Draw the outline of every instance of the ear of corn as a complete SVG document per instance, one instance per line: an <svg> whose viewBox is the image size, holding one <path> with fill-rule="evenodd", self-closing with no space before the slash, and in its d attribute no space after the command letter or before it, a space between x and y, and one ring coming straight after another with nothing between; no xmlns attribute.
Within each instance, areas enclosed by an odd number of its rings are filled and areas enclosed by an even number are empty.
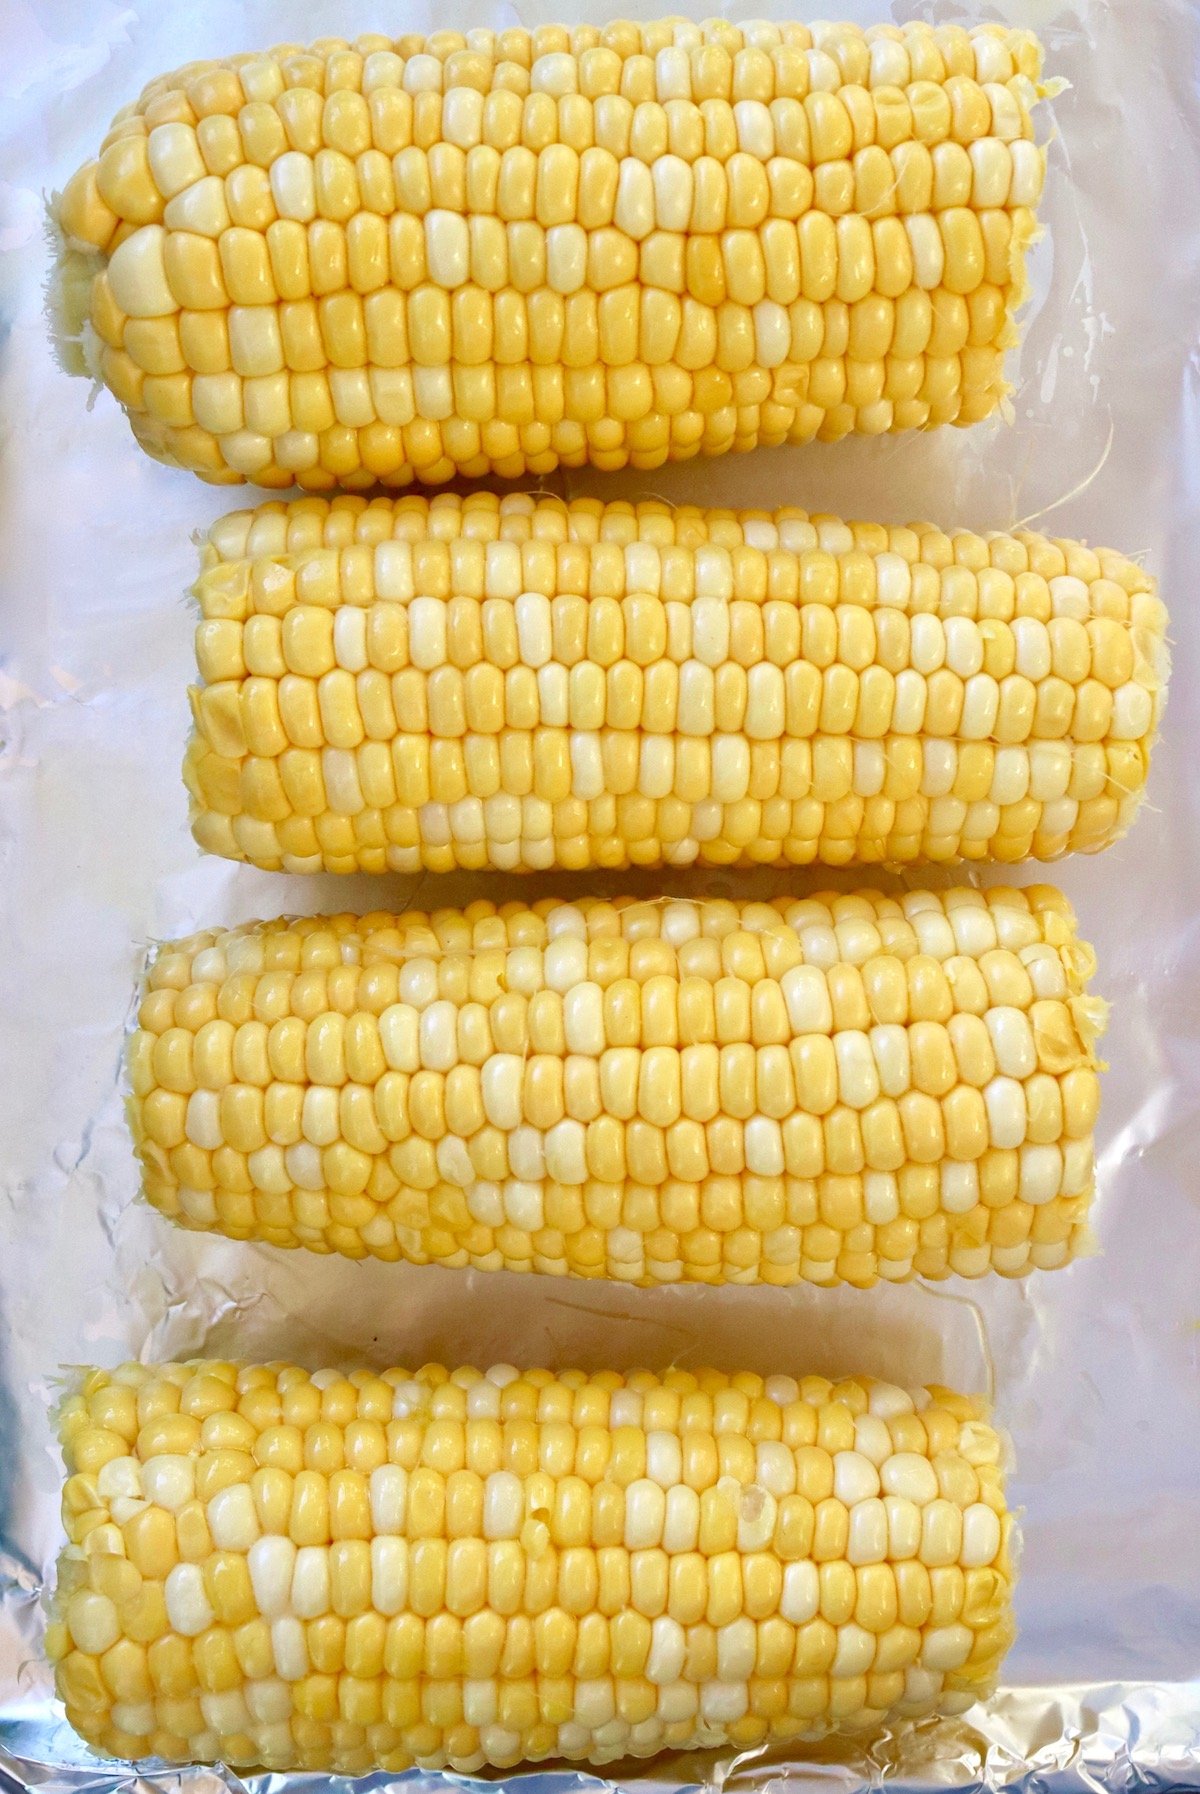
<svg viewBox="0 0 1200 1794"><path fill-rule="evenodd" d="M797 510L744 513L476 493L468 498L276 502L223 519L211 530L198 583L196 726L185 764L197 839L206 850L288 872L765 863L1015 860L1102 848L1125 830L1141 796L1165 688L1164 612L1148 574L1117 553L1029 534L983 536L812 518Z"/></svg>
<svg viewBox="0 0 1200 1794"><path fill-rule="evenodd" d="M1084 994L1093 959L1060 892L1040 887L737 903L722 900L554 904L274 922L202 934L163 949L151 966L130 1050L131 1118L150 1202L184 1226L323 1252L619 1279L640 1285L673 1282L857 1283L1062 1266L1086 1245L1098 1087L1093 1043L1104 1005Z"/></svg>
<svg viewBox="0 0 1200 1794"><path fill-rule="evenodd" d="M1012 1634L1010 1539L998 1439L980 1402L939 1389L909 1393L882 1383L708 1372L445 1371L326 1372L202 1362L91 1372L62 1409L66 1532L50 1646L69 1720L93 1748L115 1756L358 1773L420 1765L466 1770L551 1757L602 1762L700 1744L746 1748L967 1707L990 1688Z"/></svg>
<svg viewBox="0 0 1200 1794"><path fill-rule="evenodd" d="M324 488L546 471L557 465L648 468L700 453L982 419L998 404L1044 172L1029 113L1040 94L1041 48L1029 33L1000 28L667 21L390 38L374 36L192 64L151 84L115 121L99 153L69 183L55 210L70 255L62 301L78 310L91 360L150 452L216 481Z"/></svg>

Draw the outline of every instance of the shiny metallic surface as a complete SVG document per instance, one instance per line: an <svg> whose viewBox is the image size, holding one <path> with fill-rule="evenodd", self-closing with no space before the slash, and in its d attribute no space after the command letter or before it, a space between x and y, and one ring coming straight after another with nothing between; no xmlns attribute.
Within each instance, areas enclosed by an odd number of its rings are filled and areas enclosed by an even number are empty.
<svg viewBox="0 0 1200 1794"><path fill-rule="evenodd" d="M0 9L0 294L6 328L0 372L0 1285L0 1787L63 1794L232 1789L238 1778L215 1770L157 1772L94 1762L65 1726L41 1658L42 1598L61 1539L51 1410L67 1366L208 1353L320 1361L716 1364L765 1370L848 1370L990 1390L1017 1457L1011 1494L1024 1513L1018 1637L999 1697L961 1720L799 1760L666 1757L615 1776L542 1768L507 1778L524 1794L611 1788L770 1790L1029 1786L1058 1791L1200 1787L1200 1150L1200 794L1191 732L1200 726L1200 629L1192 586L1200 555L1200 213L1200 15L1190 0L993 0L970 10L1037 28L1066 87L1050 108L1056 132L1010 419L964 432L783 450L560 488L749 506L792 502L858 516L991 528L1027 521L1147 556L1173 612L1174 690L1146 804L1132 837L1100 858L1055 868L1100 956L1097 989L1113 1002L1099 1137L1098 1257L1027 1282L777 1293L764 1289L625 1291L616 1286L329 1262L175 1232L142 1204L123 1120L118 1065L134 980L149 941L256 915L469 900L483 881L282 879L200 860L190 841L178 768L186 729L191 620L180 596L193 574L192 532L250 493L223 494L145 460L113 401L58 372L45 332L43 194L68 176L146 79L188 60L288 39L514 21L513 7L355 0L8 0ZM536 891L796 891L871 880L790 873L536 880ZM944 0L837 0L845 17L963 17ZM523 22L609 14L597 0L536 0ZM486 1780L415 1773L361 1784L440 1790ZM254 1794L295 1794L318 1778L253 1777ZM535 881L486 880L490 895L529 894ZM954 874L913 872L905 882L947 884Z"/></svg>

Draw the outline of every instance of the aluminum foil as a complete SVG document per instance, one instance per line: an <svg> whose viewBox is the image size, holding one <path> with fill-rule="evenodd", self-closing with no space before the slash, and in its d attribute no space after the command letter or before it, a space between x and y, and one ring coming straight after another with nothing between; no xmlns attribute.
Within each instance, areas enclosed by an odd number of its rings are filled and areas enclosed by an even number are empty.
<svg viewBox="0 0 1200 1794"><path fill-rule="evenodd" d="M1186 576L1200 561L1200 11L1192 0L991 0L977 12L1038 29L1067 88L1043 115L1056 134L1011 416L969 431L781 450L624 478L571 477L570 490L741 504L794 503L868 517L1004 528L1023 520L1146 555L1174 609L1175 691L1143 813L1131 838L1098 860L1069 860L1057 871L1100 955L1098 987L1114 1003L1099 1138L1098 1257L1024 1282L828 1292L679 1288L655 1292L321 1260L176 1232L136 1200L137 1180L122 1117L118 1059L134 981L149 941L259 914L463 901L479 880L383 881L279 878L200 859L188 837L178 764L186 731L191 619L180 595L194 574L192 534L238 498L144 459L114 402L57 371L45 329L43 199L95 148L113 112L153 76L193 58L327 34L517 21L511 5L399 0L1 0L0 32L0 297L6 328L0 377L0 859L0 989L0 1786L58 1793L235 1788L236 1777L209 1770L142 1775L91 1759L62 1722L41 1657L41 1595L59 1546L59 1463L49 1417L62 1365L198 1354L292 1356L306 1362L459 1360L853 1371L991 1390L1018 1454L1012 1496L1025 1512L1018 1637L998 1699L958 1721L796 1761L697 1755L638 1766L624 1788L831 1789L1028 1785L1053 1790L1200 1787L1200 1299L1196 1296L1200 1095L1200 795L1188 735L1200 722L1200 633ZM788 870L735 880L656 874L593 881L604 890L803 890L838 881ZM843 17L963 17L943 0L836 0ZM615 1787L605 1777L565 1769L509 1777L521 1794ZM606 15L602 0L533 0L523 21ZM397 1780L430 1793L482 1779L414 1774ZM302 1778L254 1777L253 1794L298 1794ZM581 891L564 876L538 890Z"/></svg>

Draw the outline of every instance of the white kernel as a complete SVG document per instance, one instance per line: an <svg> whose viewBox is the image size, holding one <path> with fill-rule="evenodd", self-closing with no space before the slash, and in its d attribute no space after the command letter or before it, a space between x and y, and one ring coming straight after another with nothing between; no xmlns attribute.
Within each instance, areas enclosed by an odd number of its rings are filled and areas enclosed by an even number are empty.
<svg viewBox="0 0 1200 1794"><path fill-rule="evenodd" d="M667 1489L662 1541L663 1549L670 1554L694 1551L697 1547L700 1516L699 1494L684 1483L677 1482Z"/></svg>
<svg viewBox="0 0 1200 1794"><path fill-rule="evenodd" d="M162 124L151 130L146 141L149 165L156 186L165 199L170 199L183 190L206 177L207 168L198 146L195 129L180 121Z"/></svg>
<svg viewBox="0 0 1200 1794"><path fill-rule="evenodd" d="M541 725L545 727L566 728L569 722L569 671L562 663L552 662L539 668L536 675Z"/></svg>
<svg viewBox="0 0 1200 1794"><path fill-rule="evenodd" d="M972 618L953 615L946 618L943 625L945 646L945 664L961 678L968 680L982 669L984 662L984 644L978 625Z"/></svg>
<svg viewBox="0 0 1200 1794"><path fill-rule="evenodd" d="M553 651L552 616L550 600L544 593L524 592L516 600L514 608L520 656L525 665L535 668L543 667L552 659Z"/></svg>
<svg viewBox="0 0 1200 1794"><path fill-rule="evenodd" d="M834 1497L849 1506L879 1494L880 1476L871 1460L857 1451L845 1450L834 1453L833 1459L834 1481Z"/></svg>
<svg viewBox="0 0 1200 1794"><path fill-rule="evenodd" d="M969 1212L979 1204L979 1188L978 1169L975 1163L944 1160L939 1169L940 1201L942 1209L949 1213L958 1214Z"/></svg>
<svg viewBox="0 0 1200 1794"><path fill-rule="evenodd" d="M644 1673L647 1680L661 1687L676 1682L683 1674L687 1652L686 1634L682 1625L671 1617L664 1615L653 1620L651 1630L651 1644Z"/></svg>
<svg viewBox="0 0 1200 1794"><path fill-rule="evenodd" d="M530 87L532 92L544 92L558 98L578 91L578 63L576 57L565 52L551 52L534 59L530 72Z"/></svg>
<svg viewBox="0 0 1200 1794"><path fill-rule="evenodd" d="M655 58L655 96L661 106L672 100L688 100L692 99L691 64L687 51L677 43L659 50Z"/></svg>
<svg viewBox="0 0 1200 1794"><path fill-rule="evenodd" d="M806 1624L817 1615L820 1603L820 1588L817 1566L808 1558L786 1564L784 1570L780 1609L781 1616L794 1625Z"/></svg>
<svg viewBox="0 0 1200 1794"><path fill-rule="evenodd" d="M589 731L571 731L569 745L572 767L572 793L574 797L590 801L603 795L606 785L600 735Z"/></svg>
<svg viewBox="0 0 1200 1794"><path fill-rule="evenodd" d="M574 1708L576 1721L591 1733L615 1717L615 1694L612 1679L607 1676L593 1679L577 1680L575 1686Z"/></svg>
<svg viewBox="0 0 1200 1794"><path fill-rule="evenodd" d="M603 1013L603 991L599 985L585 980L576 984L564 993L563 1002L564 1037L568 1051L597 1057L605 1050L605 1039Z"/></svg>
<svg viewBox="0 0 1200 1794"><path fill-rule="evenodd" d="M546 257L546 284L553 291L567 297L585 288L587 276L587 233L576 223L561 223L551 226L545 233Z"/></svg>
<svg viewBox="0 0 1200 1794"><path fill-rule="evenodd" d="M1040 196L1044 177L1044 153L1034 142L1019 138L1009 146L1012 159L1012 180L1009 193L1009 206L1035 207Z"/></svg>
<svg viewBox="0 0 1200 1794"><path fill-rule="evenodd" d="M754 1672L757 1655L757 1629L752 1619L742 1616L727 1624L716 1628L717 1666L717 1678L724 1683L743 1684Z"/></svg>
<svg viewBox="0 0 1200 1794"><path fill-rule="evenodd" d="M247 1681L244 1688L244 1697L251 1718L262 1725L278 1725L290 1720L293 1710L292 1695L285 1682L275 1677L267 1677L259 1680Z"/></svg>
<svg viewBox="0 0 1200 1794"><path fill-rule="evenodd" d="M905 1704L928 1706L937 1701L943 1687L943 1677L940 1672L923 1665L914 1664L909 1666L905 1672Z"/></svg>
<svg viewBox="0 0 1200 1794"><path fill-rule="evenodd" d="M261 1533L251 1489L248 1483L234 1483L220 1490L209 1500L206 1510L207 1520L214 1544L218 1549L246 1553Z"/></svg>
<svg viewBox="0 0 1200 1794"><path fill-rule="evenodd" d="M781 989L788 1011L789 1021L796 1034L815 1033L831 1033L833 1024L832 1005L825 976L818 966L809 964L790 968L781 979Z"/></svg>
<svg viewBox="0 0 1200 1794"><path fill-rule="evenodd" d="M441 135L447 141L464 150L470 150L483 140L484 95L474 88L458 86L449 88L444 94L441 116Z"/></svg>
<svg viewBox="0 0 1200 1794"><path fill-rule="evenodd" d="M737 132L739 149L765 163L776 154L775 130L770 111L762 101L740 100L734 103L733 110L734 121Z"/></svg>
<svg viewBox="0 0 1200 1794"><path fill-rule="evenodd" d="M500 1185L494 1182L480 1180L473 1181L466 1186L465 1193L468 1209L473 1219L483 1225L494 1228L505 1226L505 1215L502 1189ZM477 1411L471 1404L472 1391L468 1398L468 1411L473 1414ZM483 1417L491 1417L489 1413Z"/></svg>
<svg viewBox="0 0 1200 1794"><path fill-rule="evenodd" d="M921 1664L926 1670L945 1673L962 1667L970 1654L973 1642L973 1635L970 1628L960 1623L933 1628L925 1632L921 1654Z"/></svg>
<svg viewBox="0 0 1200 1794"><path fill-rule="evenodd" d="M639 242L650 234L655 225L655 199L653 182L649 167L636 156L624 156L620 163L613 219L616 228L634 241Z"/></svg>
<svg viewBox="0 0 1200 1794"><path fill-rule="evenodd" d="M77 1649L93 1656L103 1655L121 1636L120 1618L115 1604L109 1597L91 1589L81 1588L74 1591L67 1604L66 1619ZM182 1585L177 1584L175 1598L178 1610L190 1616L191 1606L182 1602ZM173 1624L177 1623L170 1614L171 1592L168 1576L168 1611ZM197 1567L189 1564L188 1568L200 1573Z"/></svg>
<svg viewBox="0 0 1200 1794"><path fill-rule="evenodd" d="M1014 1078L996 1077L984 1087L983 1094L988 1117L991 1146L998 1149L1013 1149L1022 1145L1026 1138L1028 1125L1026 1100L1024 1086Z"/></svg>
<svg viewBox="0 0 1200 1794"><path fill-rule="evenodd" d="M205 1590L202 1570L197 1563L178 1563L169 1571L164 1584L164 1596L168 1619L173 1629L184 1637L196 1637L214 1623L215 1616Z"/></svg>
<svg viewBox="0 0 1200 1794"><path fill-rule="evenodd" d="M409 644L409 656L413 665L423 670L431 670L445 663L447 654L446 641L446 606L440 599L431 597L416 597L408 604Z"/></svg>
<svg viewBox="0 0 1200 1794"><path fill-rule="evenodd" d="M506 1131L511 1131L520 1125L522 1113L522 1092L524 1073L524 1062L521 1056L514 1054L492 1054L484 1063L481 1074L481 1093L484 1110L490 1125Z"/></svg>
<svg viewBox="0 0 1200 1794"><path fill-rule="evenodd" d="M699 1693L694 1684L681 1680L661 1686L656 1707L656 1715L665 1724L678 1724L693 1720L699 1709Z"/></svg>
<svg viewBox="0 0 1200 1794"><path fill-rule="evenodd" d="M298 1617L305 1620L319 1617L329 1611L331 1599L331 1585L328 1547L323 1546L305 1546L297 1549L292 1573L290 1597L290 1609Z"/></svg>
<svg viewBox="0 0 1200 1794"><path fill-rule="evenodd" d="M647 1477L636 1479L626 1488L624 1530L624 1543L627 1549L634 1550L656 1547L661 1544L666 1510L666 1498L664 1489Z"/></svg>
<svg viewBox="0 0 1200 1794"><path fill-rule="evenodd" d="M843 1103L855 1110L866 1109L879 1098L880 1084L871 1042L865 1032L854 1029L840 1029L834 1036L834 1046L838 1070L840 1099Z"/></svg>
<svg viewBox="0 0 1200 1794"><path fill-rule="evenodd" d="M486 1377L471 1386L467 1393L467 1414L469 1419L481 1419L498 1420L501 1415L501 1394L499 1388Z"/></svg>
<svg viewBox="0 0 1200 1794"><path fill-rule="evenodd" d="M642 1395L637 1389L621 1388L613 1391L610 1399L609 1416L609 1428L614 1429L624 1426L641 1427L644 1404Z"/></svg>
<svg viewBox="0 0 1200 1794"><path fill-rule="evenodd" d="M655 1429L646 1434L646 1463L647 1477L666 1490L682 1481L682 1447L678 1436L671 1432Z"/></svg>
<svg viewBox="0 0 1200 1794"><path fill-rule="evenodd" d="M449 1071L458 1062L457 1035L458 1010L456 1005L447 999L437 999L420 1013L418 1043L421 1065L428 1069L441 1072Z"/></svg>
<svg viewBox="0 0 1200 1794"><path fill-rule="evenodd" d="M516 1538L519 1534L524 1516L524 1489L521 1479L511 1472L495 1471L486 1476L484 1488L483 1537L489 1540Z"/></svg>
<svg viewBox="0 0 1200 1794"><path fill-rule="evenodd" d="M403 87L410 95L426 91L441 93L443 86L443 64L437 56L426 53L419 53L405 58L403 77Z"/></svg>
<svg viewBox="0 0 1200 1794"><path fill-rule="evenodd" d="M392 1536L377 1536L371 1542L372 1606L381 1614L389 1617L399 1613L405 1608L408 1592L409 1546L406 1540Z"/></svg>
<svg viewBox="0 0 1200 1794"><path fill-rule="evenodd" d="M864 1176L864 1211L866 1220L875 1226L882 1226L897 1218L900 1212L899 1194L897 1181L893 1173L867 1172Z"/></svg>
<svg viewBox="0 0 1200 1794"><path fill-rule="evenodd" d="M341 1138L338 1090L330 1086L311 1085L304 1091L301 1113L301 1126L306 1141L315 1147L329 1147Z"/></svg>
<svg viewBox="0 0 1200 1794"><path fill-rule="evenodd" d="M588 957L586 944L574 936L561 936L549 942L544 952L544 974L547 987L563 994L587 979Z"/></svg>
<svg viewBox="0 0 1200 1794"><path fill-rule="evenodd" d="M375 1466L371 1473L369 1487L373 1529L377 1534L386 1535L403 1533L407 1499L407 1471L402 1467L391 1463Z"/></svg>
<svg viewBox="0 0 1200 1794"><path fill-rule="evenodd" d="M204 1150L213 1151L225 1144L220 1118L220 1092L209 1089L197 1089L189 1096L186 1113L185 1130L190 1143Z"/></svg>
<svg viewBox="0 0 1200 1794"><path fill-rule="evenodd" d="M396 1003L388 1007L379 1018L380 1039L386 1061L391 1070L414 1072L419 1069L419 1012L408 1003Z"/></svg>
<svg viewBox="0 0 1200 1794"><path fill-rule="evenodd" d="M463 1717L466 1724L481 1728L495 1723L498 1710L498 1684L494 1678L466 1678L462 1683Z"/></svg>
<svg viewBox="0 0 1200 1794"><path fill-rule="evenodd" d="M855 1419L855 1450L867 1458L877 1469L892 1453L891 1436L884 1422L869 1412Z"/></svg>
<svg viewBox="0 0 1200 1794"><path fill-rule="evenodd" d="M945 261L944 242L936 220L930 212L905 216L902 221L908 235L912 258L914 283L919 288L932 292L942 284Z"/></svg>
<svg viewBox="0 0 1200 1794"><path fill-rule="evenodd" d="M544 1152L547 1174L552 1181L567 1186L582 1186L589 1177L586 1153L586 1129L583 1123L571 1118L565 1118L547 1130L544 1141Z"/></svg>
<svg viewBox="0 0 1200 1794"><path fill-rule="evenodd" d="M939 1492L937 1477L930 1462L918 1453L900 1452L891 1456L881 1467L880 1478L884 1491L922 1505L936 1499Z"/></svg>
<svg viewBox="0 0 1200 1794"><path fill-rule="evenodd" d="M515 1181L532 1185L539 1184L544 1180L546 1173L543 1137L539 1129L524 1124L512 1130L508 1137L508 1151L509 1167ZM506 1210L509 1206L508 1184L505 1188Z"/></svg>
<svg viewBox="0 0 1200 1794"><path fill-rule="evenodd" d="M755 1481L777 1499L794 1492L796 1479L795 1453L780 1441L761 1441L755 1445Z"/></svg>
<svg viewBox="0 0 1200 1794"><path fill-rule="evenodd" d="M257 1539L247 1554L247 1564L259 1612L268 1620L288 1612L297 1548L288 1537L268 1535Z"/></svg>
<svg viewBox="0 0 1200 1794"><path fill-rule="evenodd" d="M1001 1527L999 1517L994 1510L984 1503L972 1503L965 1508L963 1515L962 1547L959 1561L966 1568L989 1566L999 1554L1001 1540Z"/></svg>
<svg viewBox="0 0 1200 1794"><path fill-rule="evenodd" d="M888 1553L888 1525L887 1514L883 1501L874 1497L853 1503L849 1511L849 1537L846 1554L848 1562L856 1566L884 1562Z"/></svg>
<svg viewBox="0 0 1200 1794"><path fill-rule="evenodd" d="M303 1140L285 1149L284 1157L287 1174L291 1181L297 1188L312 1191L323 1191L326 1187L320 1148Z"/></svg>
<svg viewBox="0 0 1200 1794"><path fill-rule="evenodd" d="M142 1493L148 1501L171 1512L176 1512L195 1497L195 1461L190 1457L174 1454L157 1454L147 1459L142 1466Z"/></svg>
<svg viewBox="0 0 1200 1794"><path fill-rule="evenodd" d="M1150 733L1154 722L1154 705L1150 691L1143 685L1130 681L1119 687L1114 694L1110 735L1117 740L1141 740Z"/></svg>
<svg viewBox="0 0 1200 1794"><path fill-rule="evenodd" d="M438 1141L435 1150L435 1160L439 1178L454 1187L465 1190L475 1181L475 1173L466 1142L456 1135L447 1135Z"/></svg>
<svg viewBox="0 0 1200 1794"><path fill-rule="evenodd" d="M140 1703L115 1702L111 1708L111 1725L134 1737L145 1736L154 1731L157 1723L155 1706L152 1700ZM211 1697L202 1697L201 1704L203 1709L205 1699Z"/></svg>
<svg viewBox="0 0 1200 1794"><path fill-rule="evenodd" d="M317 212L314 166L311 158L299 151L290 150L275 158L269 169L269 179L275 208L281 218L307 223L315 219Z"/></svg>
<svg viewBox="0 0 1200 1794"><path fill-rule="evenodd" d="M705 1682L700 1688L700 1709L703 1720L709 1724L720 1726L731 1724L745 1715L749 1704L749 1694L746 1682L726 1683L718 1680Z"/></svg>
<svg viewBox="0 0 1200 1794"><path fill-rule="evenodd" d="M668 154L656 158L651 166L656 222L659 229L683 233L687 231L692 213L694 186L694 178L691 165L678 156Z"/></svg>
<svg viewBox="0 0 1200 1794"><path fill-rule="evenodd" d="M1020 1148L1019 1183L1019 1197L1034 1206L1041 1206L1055 1199L1063 1189L1064 1163L1062 1149L1056 1144L1043 1145L1027 1143Z"/></svg>
<svg viewBox="0 0 1200 1794"><path fill-rule="evenodd" d="M298 1618L289 1615L277 1618L271 1624L272 1649L277 1677L286 1682L300 1681L311 1672L304 1625Z"/></svg>
<svg viewBox="0 0 1200 1794"><path fill-rule="evenodd" d="M545 1226L543 1190L540 1183L526 1182L514 1178L506 1181L503 1187L503 1198L505 1217L508 1224L525 1232L537 1232Z"/></svg>
<svg viewBox="0 0 1200 1794"><path fill-rule="evenodd" d="M875 1635L852 1622L838 1627L836 1653L829 1672L831 1679L846 1679L866 1675L874 1661L877 1647L877 1639Z"/></svg>
<svg viewBox="0 0 1200 1794"><path fill-rule="evenodd" d="M359 605L342 604L334 611L333 640L335 657L341 668L356 673L365 670L369 664L367 644L367 611Z"/></svg>
<svg viewBox="0 0 1200 1794"><path fill-rule="evenodd" d="M781 1177L786 1167L782 1130L779 1122L771 1117L756 1115L745 1121L743 1133L746 1168L752 1175L764 1177Z"/></svg>
<svg viewBox="0 0 1200 1794"><path fill-rule="evenodd" d="M99 1470L96 1481L97 1493L107 1501L123 1497L139 1499L143 1496L141 1460L133 1456L122 1456L108 1461Z"/></svg>
<svg viewBox="0 0 1200 1794"><path fill-rule="evenodd" d="M388 539L377 544L374 550L374 583L377 597L382 600L410 600L414 595L411 544Z"/></svg>
<svg viewBox="0 0 1200 1794"><path fill-rule="evenodd" d="M775 1531L778 1504L775 1497L768 1491L755 1483L743 1487L735 1497L738 1509L737 1548L742 1553L766 1550L770 1545Z"/></svg>
<svg viewBox="0 0 1200 1794"><path fill-rule="evenodd" d="M728 605L723 598L707 598L698 596L692 605L693 654L697 660L710 667L716 668L728 659L730 622ZM695 572L699 579L699 566Z"/></svg>

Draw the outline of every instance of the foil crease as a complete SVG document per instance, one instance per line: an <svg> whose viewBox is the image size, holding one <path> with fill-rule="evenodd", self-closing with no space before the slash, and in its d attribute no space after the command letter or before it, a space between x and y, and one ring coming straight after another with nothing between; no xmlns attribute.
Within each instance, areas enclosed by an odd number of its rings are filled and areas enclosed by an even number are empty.
<svg viewBox="0 0 1200 1794"><path fill-rule="evenodd" d="M1009 1497L1024 1513L1017 1638L998 1697L961 1718L806 1755L675 1755L606 1775L559 1767L490 1778L416 1773L355 1783L432 1794L510 1782L518 1794L655 1789L788 1791L1024 1787L1046 1794L1200 1787L1200 1310L1195 1288L1200 1184L1192 1132L1200 1116L1200 790L1188 762L1188 732L1200 724L1200 636L1186 574L1200 562L1200 93L1200 14L1191 0L982 0L969 14L1037 29L1062 92L1039 115L1052 123L1047 190L1008 414L974 430L778 450L620 477L564 475L554 490L740 505L796 503L855 516L994 529L1028 522L1146 556L1173 611L1174 695L1142 814L1131 837L1104 856L1054 868L1100 957L1096 989L1113 1004L1098 1142L1097 1257L1026 1281L833 1291L655 1290L334 1262L177 1232L142 1205L122 1114L119 1057L135 979L150 942L254 916L469 901L482 879L282 879L199 858L189 839L179 765L187 726L194 532L254 491L210 488L143 457L114 401L56 368L42 307L52 256L43 234L43 200L95 149L113 113L155 75L197 57L328 35L612 16L600 0L478 0L205 0L6 0L0 11L0 864L0 1789L69 1794L218 1794L244 1785L225 1770L136 1770L92 1759L63 1722L41 1654L44 1595L60 1543L60 1465L50 1418L65 1366L209 1354L322 1362L714 1363L764 1371L859 1372L987 1390L1017 1452ZM786 870L733 877L699 873L486 880L488 894L793 892L887 880ZM962 19L969 10L945 0L836 0L838 17ZM343 1794L334 1779L270 1774L245 1781L255 1794ZM1028 884L1047 873L1029 866L969 875ZM914 868L905 882L944 886L956 875ZM736 2L732 17L790 9ZM667 8L629 0L637 17Z"/></svg>

